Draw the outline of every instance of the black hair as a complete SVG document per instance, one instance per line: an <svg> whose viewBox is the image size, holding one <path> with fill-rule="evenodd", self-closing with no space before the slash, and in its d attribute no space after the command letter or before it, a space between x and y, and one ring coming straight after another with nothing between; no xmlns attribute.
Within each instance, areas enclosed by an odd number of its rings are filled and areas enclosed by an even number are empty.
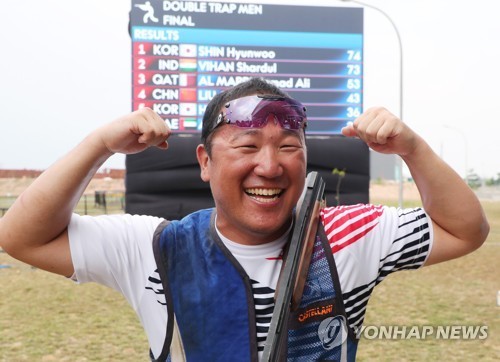
<svg viewBox="0 0 500 362"><path fill-rule="evenodd" d="M289 95L273 84L262 78L255 77L241 83L214 96L207 106L203 118L203 122L201 136L201 141L204 145L209 156L211 156L210 140L218 117L224 105L232 100L251 95L260 94L264 94L275 95L283 97L289 97Z"/></svg>

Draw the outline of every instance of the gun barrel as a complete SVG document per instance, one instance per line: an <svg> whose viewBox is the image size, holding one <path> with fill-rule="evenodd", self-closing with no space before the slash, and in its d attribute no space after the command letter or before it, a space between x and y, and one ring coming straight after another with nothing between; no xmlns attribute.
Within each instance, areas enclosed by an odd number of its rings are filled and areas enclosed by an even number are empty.
<svg viewBox="0 0 500 362"><path fill-rule="evenodd" d="M324 182L317 172L310 172L307 177L304 191L298 206L295 222L289 243L288 250L281 272L275 294L275 306L264 348L262 360L276 362L283 359L283 348L287 341L287 325L291 308L296 309L300 303L313 249L315 237L319 221L319 213L324 197Z"/></svg>

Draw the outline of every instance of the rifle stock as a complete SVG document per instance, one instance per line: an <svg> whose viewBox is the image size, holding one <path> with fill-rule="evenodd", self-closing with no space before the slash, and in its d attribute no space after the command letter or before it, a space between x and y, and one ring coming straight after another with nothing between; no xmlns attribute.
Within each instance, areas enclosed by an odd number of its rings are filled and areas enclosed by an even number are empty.
<svg viewBox="0 0 500 362"><path fill-rule="evenodd" d="M287 327L290 311L296 309L300 304L312 254L315 237L319 221L319 212L324 200L324 193L325 183L317 172L310 172L307 176L305 188L297 207L295 220L288 251L282 269L275 294L275 306L264 348L262 361L278 362L286 350L284 346L287 342Z"/></svg>

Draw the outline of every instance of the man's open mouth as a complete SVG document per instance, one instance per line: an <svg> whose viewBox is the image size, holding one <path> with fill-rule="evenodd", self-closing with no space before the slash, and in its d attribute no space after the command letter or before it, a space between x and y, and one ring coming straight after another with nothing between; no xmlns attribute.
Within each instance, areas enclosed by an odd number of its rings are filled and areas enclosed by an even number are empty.
<svg viewBox="0 0 500 362"><path fill-rule="evenodd" d="M245 190L245 193L257 201L262 202L272 202L276 200L280 197L284 190L282 189L272 189L254 188L250 188Z"/></svg>

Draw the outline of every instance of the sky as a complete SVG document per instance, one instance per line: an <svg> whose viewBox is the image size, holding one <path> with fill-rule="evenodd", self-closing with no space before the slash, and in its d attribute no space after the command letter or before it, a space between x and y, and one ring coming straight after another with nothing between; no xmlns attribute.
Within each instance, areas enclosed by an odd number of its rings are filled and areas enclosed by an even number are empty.
<svg viewBox="0 0 500 362"><path fill-rule="evenodd" d="M364 73L364 108L382 105L398 115L428 142L433 149L462 176L470 169L485 178L495 177L500 171L500 117L498 113L500 74L500 23L498 19L500 8L499 0L366 0L365 16ZM0 14L0 44L2 48L0 59L0 169L45 169L79 142L95 128L131 111L131 44L127 29L131 2L126 0L25 0L3 2ZM331 0L295 1L263 1L259 3L358 7L357 3ZM115 154L104 165L110 168L125 168L125 156ZM402 93L399 85L402 64ZM402 41L400 49L397 33Z"/></svg>

